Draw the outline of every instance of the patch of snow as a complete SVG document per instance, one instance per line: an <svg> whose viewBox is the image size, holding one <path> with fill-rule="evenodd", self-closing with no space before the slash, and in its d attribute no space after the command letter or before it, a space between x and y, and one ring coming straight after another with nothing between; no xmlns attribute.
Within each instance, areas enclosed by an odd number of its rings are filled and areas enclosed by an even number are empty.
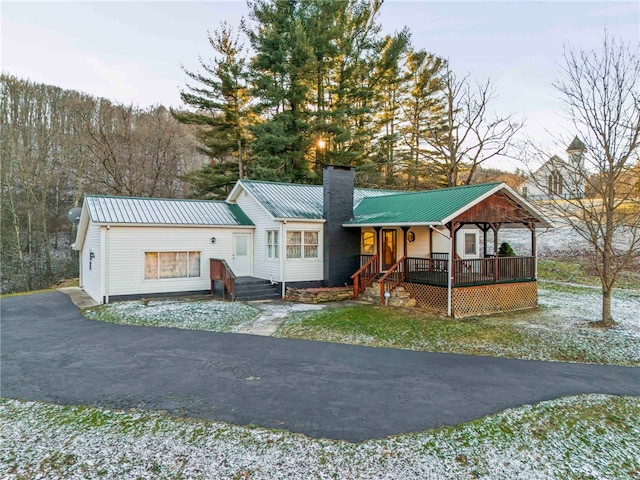
<svg viewBox="0 0 640 480"><path fill-rule="evenodd" d="M236 426L215 422L172 418L158 413L114 411L102 408L70 407L12 400L0 400L0 477L9 480L24 478L68 479L119 478L161 479L168 478L264 479L337 478L362 479L511 479L591 478L595 480L633 477L640 469L640 424L637 420L640 399L611 397L604 395L586 395L520 407L462 425L368 441L359 444L323 439L314 439L288 432Z"/></svg>
<svg viewBox="0 0 640 480"><path fill-rule="evenodd" d="M248 324L260 311L255 308L240 302L225 302L213 300L199 301L187 301L176 299L156 300L147 302L137 301L120 302L85 310L85 314L89 319L112 321L125 324L168 327L188 329L234 332L239 330Z"/></svg>

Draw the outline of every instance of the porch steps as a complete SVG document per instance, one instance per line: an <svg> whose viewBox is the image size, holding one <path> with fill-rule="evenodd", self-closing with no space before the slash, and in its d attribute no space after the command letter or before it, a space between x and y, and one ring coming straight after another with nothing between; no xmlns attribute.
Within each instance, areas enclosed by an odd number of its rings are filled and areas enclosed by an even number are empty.
<svg viewBox="0 0 640 480"><path fill-rule="evenodd" d="M281 298L281 292L278 284L273 284L273 286L269 280L260 279L252 277L237 277L235 283L236 301L265 300L275 300Z"/></svg>
<svg viewBox="0 0 640 480"><path fill-rule="evenodd" d="M403 286L397 286L392 292L387 304L389 306L404 307L408 308L416 306L416 299L412 298L410 294L405 289ZM359 296L359 300L369 302L375 304L380 304L380 284L376 281Z"/></svg>

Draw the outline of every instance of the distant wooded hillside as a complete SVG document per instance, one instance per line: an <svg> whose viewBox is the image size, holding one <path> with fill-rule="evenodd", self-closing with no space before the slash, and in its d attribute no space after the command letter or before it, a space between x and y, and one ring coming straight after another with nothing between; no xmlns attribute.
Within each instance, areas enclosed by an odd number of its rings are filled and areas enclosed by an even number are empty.
<svg viewBox="0 0 640 480"><path fill-rule="evenodd" d="M76 255L69 249L76 231L66 218L67 211L80 203L84 193L139 196L180 197L188 193L178 175L202 165L201 156L195 151L192 128L178 123L166 108L161 106L146 108L120 105L82 93L35 83L4 74L0 78L1 99L0 104L0 139L2 199L1 238L2 292L47 288L58 279L77 275Z"/></svg>

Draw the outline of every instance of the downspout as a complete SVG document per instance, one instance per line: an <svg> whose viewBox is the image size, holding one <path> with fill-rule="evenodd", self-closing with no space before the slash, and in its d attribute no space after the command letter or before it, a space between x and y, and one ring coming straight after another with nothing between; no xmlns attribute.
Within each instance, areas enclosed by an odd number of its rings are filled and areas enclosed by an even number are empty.
<svg viewBox="0 0 640 480"><path fill-rule="evenodd" d="M448 257L448 270L447 301L447 314L450 318L452 315L452 292L453 258L454 246L453 244L455 236L451 230L450 241L450 247Z"/></svg>
<svg viewBox="0 0 640 480"><path fill-rule="evenodd" d="M106 226L105 241L105 248L104 263L103 261L105 272L105 303L108 304L109 302L109 275L110 271L109 258L110 253L109 244L109 238L110 226L108 225Z"/></svg>
<svg viewBox="0 0 640 480"><path fill-rule="evenodd" d="M78 253L79 279L79 286L82 290L83 288L83 272L82 270L83 266L83 262L82 257L83 251L79 251ZM84 251L84 247L83 245L83 249Z"/></svg>
<svg viewBox="0 0 640 480"><path fill-rule="evenodd" d="M284 225L286 224L286 220L280 223L280 267L281 289L281 298L284 298L286 295L285 267L285 256L286 252L285 241L285 234Z"/></svg>

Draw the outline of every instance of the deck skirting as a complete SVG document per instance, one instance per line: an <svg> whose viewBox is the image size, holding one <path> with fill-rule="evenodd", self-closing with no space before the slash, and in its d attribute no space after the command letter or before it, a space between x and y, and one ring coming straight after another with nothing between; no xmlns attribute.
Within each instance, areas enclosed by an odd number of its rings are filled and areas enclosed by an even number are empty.
<svg viewBox="0 0 640 480"><path fill-rule="evenodd" d="M537 281L531 281L464 287L456 287L452 289L452 312L454 318L460 318L533 308L537 306ZM405 282L403 286L417 302L418 306L447 313L447 291L445 287Z"/></svg>

